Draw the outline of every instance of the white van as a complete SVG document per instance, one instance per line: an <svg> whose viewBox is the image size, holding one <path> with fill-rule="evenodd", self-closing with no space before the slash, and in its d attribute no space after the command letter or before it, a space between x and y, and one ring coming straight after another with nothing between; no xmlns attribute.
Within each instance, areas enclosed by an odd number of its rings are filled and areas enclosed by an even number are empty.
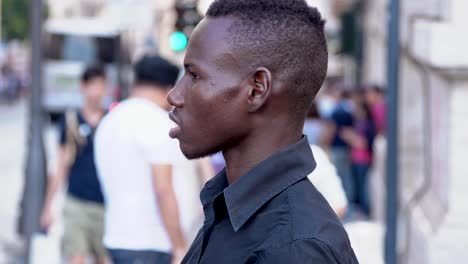
<svg viewBox="0 0 468 264"><path fill-rule="evenodd" d="M79 91L81 74L88 65L99 64L105 67L107 78L107 94L104 102L105 106L126 96L128 87L130 63L128 53L122 40L122 31L116 26L97 19L54 19L46 21L44 32L44 69L43 73L44 91L43 104L46 111L50 114L61 114L67 109L80 107L83 101Z"/></svg>

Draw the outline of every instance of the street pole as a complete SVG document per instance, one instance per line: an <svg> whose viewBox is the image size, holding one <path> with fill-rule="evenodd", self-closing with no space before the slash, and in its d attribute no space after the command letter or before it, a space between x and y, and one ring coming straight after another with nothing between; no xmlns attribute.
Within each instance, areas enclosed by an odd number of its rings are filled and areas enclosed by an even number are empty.
<svg viewBox="0 0 468 264"><path fill-rule="evenodd" d="M388 51L387 55L388 67L387 71L388 85L388 99L387 141L387 154L386 181L387 185L386 194L386 225L385 248L385 264L395 264L398 262L397 241L397 236L398 200L398 108L399 71L400 43L400 0L390 0L389 12L390 16L388 27Z"/></svg>
<svg viewBox="0 0 468 264"><path fill-rule="evenodd" d="M42 21L43 11L42 0L32 0L31 9L30 29L31 55L31 84L29 126L28 147L25 185L23 195L23 210L24 233L26 240L26 263L31 263L31 246L34 235L40 230L39 221L42 208L46 181L46 170L45 149L43 139L43 129L44 115L42 105L42 74L41 70L42 56Z"/></svg>
<svg viewBox="0 0 468 264"><path fill-rule="evenodd" d="M2 0L0 0L0 21L3 21L2 18L3 20L2 15L2 6L3 8L2 4L3 6ZM2 29L2 25L0 25L0 42L2 41L3 37L2 32L3 34Z"/></svg>

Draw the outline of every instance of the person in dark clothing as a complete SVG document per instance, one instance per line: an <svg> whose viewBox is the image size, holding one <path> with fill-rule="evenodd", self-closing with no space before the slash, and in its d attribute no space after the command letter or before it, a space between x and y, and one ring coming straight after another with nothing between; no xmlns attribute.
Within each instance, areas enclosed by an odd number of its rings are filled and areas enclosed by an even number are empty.
<svg viewBox="0 0 468 264"><path fill-rule="evenodd" d="M316 166L307 138L302 133L305 118L310 107L325 78L328 58L323 21L317 9L308 6L305 0L217 0L211 5L206 16L192 33L184 61L185 72L181 79L168 95L168 100L174 107L169 117L177 124L169 133L172 138L178 139L181 150L186 157L193 159L222 151L227 167L206 184L200 195L205 215L204 224L182 262L191 263L358 263L346 232L341 223L327 202L307 178Z"/></svg>
<svg viewBox="0 0 468 264"><path fill-rule="evenodd" d="M385 94L383 88L377 85L374 85L367 89L365 94L365 98L366 102L370 108L371 116L375 125L377 134L382 135L386 135L386 105Z"/></svg>
<svg viewBox="0 0 468 264"><path fill-rule="evenodd" d="M1 67L0 72L1 70L0 77L0 97L5 97L6 101L10 103L14 102L19 97L21 86L21 81L18 74L15 71L9 64L6 64Z"/></svg>
<svg viewBox="0 0 468 264"><path fill-rule="evenodd" d="M351 149L351 145L343 136L343 131L352 129L354 125L353 108L350 98L350 93L347 91L340 91L339 100L335 109L333 112L330 120L334 126L334 134L330 150L332 163L336 166L338 175L340 177L348 200L352 201L355 193L352 176Z"/></svg>
<svg viewBox="0 0 468 264"><path fill-rule="evenodd" d="M372 118L371 111L366 102L357 102L355 110L355 119L354 132L356 135L350 141L352 145L351 158L352 156L352 169L354 178L355 196L353 200L361 209L365 215L370 216L370 205L368 185L368 175L372 162L374 140L377 132L376 127Z"/></svg>
<svg viewBox="0 0 468 264"><path fill-rule="evenodd" d="M304 126L303 133L308 139L310 144L319 146L324 148L328 148L330 144L331 138L328 132L330 129L330 125L324 120L320 118L316 103L313 103L308 113Z"/></svg>
<svg viewBox="0 0 468 264"><path fill-rule="evenodd" d="M85 263L87 256L93 256L97 263L106 263L107 253L102 243L104 217L103 196L97 176L96 167L94 161L94 134L99 123L105 113L102 107L102 102L106 89L106 77L103 69L97 66L90 66L84 72L81 79L81 89L84 99L84 106L78 111L67 111L64 118L60 124L60 137L58 154L57 169L55 174L49 181L44 206L41 217L41 227L47 230L53 221L52 210L53 201L62 184L68 179L68 188L63 212L64 218L63 253L68 263L77 264Z"/></svg>

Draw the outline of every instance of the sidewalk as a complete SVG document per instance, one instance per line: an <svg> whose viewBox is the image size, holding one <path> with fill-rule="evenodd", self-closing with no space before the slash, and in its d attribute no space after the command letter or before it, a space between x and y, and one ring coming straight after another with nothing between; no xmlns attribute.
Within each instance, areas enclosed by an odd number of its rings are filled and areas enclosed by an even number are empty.
<svg viewBox="0 0 468 264"><path fill-rule="evenodd" d="M2 146L0 149L0 214L0 263L7 263L7 254L4 249L6 243L16 241L17 237L15 237L17 210L17 206L20 200L20 196L22 192L23 178L23 156L25 152L26 116L26 105L23 101L15 105L0 105L0 130L2 135L0 145Z"/></svg>
<svg viewBox="0 0 468 264"><path fill-rule="evenodd" d="M2 136L0 142L0 183L0 264L10 264L23 263L16 256L21 253L22 245L16 234L16 222L19 214L18 207L21 198L24 179L25 160L27 148L27 114L28 106L26 101L22 101L17 104L11 105L0 105L0 131ZM45 259L41 257L41 261L35 262L41 264L50 264L59 263L59 239L61 231L61 220L58 216L56 226L51 230L52 238L49 247L41 250L41 255L45 252L51 252L58 256L51 258L49 257ZM46 128L44 136L48 157L53 157L55 152L54 148L56 140L57 134L54 128ZM53 160L49 159L49 164L53 164ZM56 205L60 206L60 201Z"/></svg>

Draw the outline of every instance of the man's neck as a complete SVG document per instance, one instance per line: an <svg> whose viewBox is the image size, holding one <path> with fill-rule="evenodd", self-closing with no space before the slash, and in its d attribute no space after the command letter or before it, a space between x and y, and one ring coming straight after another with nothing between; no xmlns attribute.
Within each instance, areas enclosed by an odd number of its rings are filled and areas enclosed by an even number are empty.
<svg viewBox="0 0 468 264"><path fill-rule="evenodd" d="M152 102L164 109L167 109L168 105L167 100L167 95L166 91L160 88L153 87L144 85L138 85L134 87L132 95L133 98L143 98Z"/></svg>
<svg viewBox="0 0 468 264"><path fill-rule="evenodd" d="M292 144L296 143L301 139L302 133L301 131L291 133L291 130L278 131L274 134L272 129L262 129L262 132L258 134L253 133L243 140L242 142L231 148L222 151L226 162L226 173L229 184L232 184L260 163L282 149Z"/></svg>
<svg viewBox="0 0 468 264"><path fill-rule="evenodd" d="M94 105L89 103L85 103L81 111L88 114L99 114L104 112L104 111L101 105Z"/></svg>
<svg viewBox="0 0 468 264"><path fill-rule="evenodd" d="M95 105L87 103L86 103L81 110L81 113L84 119L87 123L93 127L97 127L97 126L105 112L103 108L99 105Z"/></svg>

